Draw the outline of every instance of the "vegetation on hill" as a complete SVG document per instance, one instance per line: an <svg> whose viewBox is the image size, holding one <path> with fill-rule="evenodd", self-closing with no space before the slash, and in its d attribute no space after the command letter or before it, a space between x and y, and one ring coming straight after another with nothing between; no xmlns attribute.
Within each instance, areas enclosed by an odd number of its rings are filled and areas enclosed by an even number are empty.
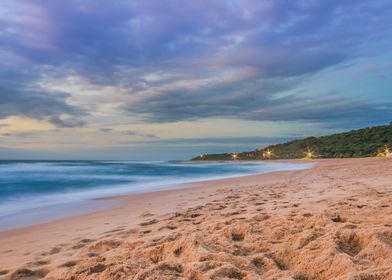
<svg viewBox="0 0 392 280"><path fill-rule="evenodd" d="M390 125L371 127L358 130L353 130L348 132L319 137L309 137L304 139L291 141L283 144L271 145L260 150L245 152L234 154L230 153L218 154L206 154L195 157L193 160L248 160L271 159L294 159L310 157L323 158L341 158L364 157L368 157L380 155L385 155L387 147L392 147L392 122Z"/></svg>

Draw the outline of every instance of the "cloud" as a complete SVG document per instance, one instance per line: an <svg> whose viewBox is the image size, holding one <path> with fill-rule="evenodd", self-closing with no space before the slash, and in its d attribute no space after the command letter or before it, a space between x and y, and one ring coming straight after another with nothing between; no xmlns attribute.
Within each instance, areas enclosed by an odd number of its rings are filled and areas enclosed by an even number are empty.
<svg viewBox="0 0 392 280"><path fill-rule="evenodd" d="M113 129L111 128L101 128L100 131L103 132L107 133L113 131Z"/></svg>
<svg viewBox="0 0 392 280"><path fill-rule="evenodd" d="M39 67L32 65L25 65L25 62L18 64L19 60L11 56L5 56L4 60L0 61L0 75L1 79L0 92L0 119L6 118L12 116L21 116L49 122L56 126L60 127L83 126L84 122L77 119L88 114L85 110L75 105L71 105L66 100L72 96L69 93L57 91L49 91L41 87L37 82L41 76Z"/></svg>
<svg viewBox="0 0 392 280"><path fill-rule="evenodd" d="M169 145L178 147L181 146L193 146L191 147L200 146L200 147L207 146L214 146L218 145L225 146L248 146L252 145L255 147L263 147L273 143L280 143L302 138L299 136L286 136L276 137L260 136L256 136L236 137L230 136L228 137L217 137L195 138L186 138L164 139L145 141L135 141L129 142L123 141L122 144L143 145L155 144L162 145Z"/></svg>
<svg viewBox="0 0 392 280"><path fill-rule="evenodd" d="M134 130L128 130L124 131L121 131L122 134L130 136L137 136L145 138L156 139L161 139L155 134L151 133L147 133ZM100 131L106 133L115 132L112 128L101 128Z"/></svg>
<svg viewBox="0 0 392 280"><path fill-rule="evenodd" d="M154 122L158 123L173 122L180 120L194 120L206 118L216 118L220 117L259 121L301 121L333 123L335 126L348 121L354 126L380 121L388 121L391 117L392 100L369 100L363 97L351 98L335 92L327 92L313 98L300 93L279 97L275 96L280 92L289 89L296 84L292 81L276 80L276 82L257 82L233 83L229 85L219 85L207 86L196 89L188 89L172 91L151 97L147 97L127 105L124 110L143 117L146 122Z"/></svg>
<svg viewBox="0 0 392 280"><path fill-rule="evenodd" d="M76 120L72 117L79 117L85 114L80 108L67 104L66 100L70 95L65 93L53 92L48 92L42 91L38 88L24 88L23 86L17 89L0 87L0 92L1 96L0 103L0 118L6 118L10 116L23 116L33 118L35 119L48 121L58 127L65 127L84 126L84 121ZM69 119L64 119L63 115L67 115Z"/></svg>
<svg viewBox="0 0 392 280"><path fill-rule="evenodd" d="M77 118L71 118L63 119L56 115L57 116L50 116L52 117L48 118L48 121L57 127L63 128L67 128L82 127L86 125L85 121L81 120Z"/></svg>
<svg viewBox="0 0 392 280"><path fill-rule="evenodd" d="M126 135L135 136L145 137L143 138L159 139L159 136L155 135L157 134L147 133L141 132L133 130L126 130L128 131L124 131L122 132Z"/></svg>
<svg viewBox="0 0 392 280"><path fill-rule="evenodd" d="M124 94L111 100L126 117L147 122L172 122L210 118L236 118L261 121L304 120L311 122L325 122L342 123L348 121L384 120L391 117L387 109L377 102L370 102L371 94L359 100L350 100L342 90L330 98L328 91L311 92L306 95L297 91L299 85L321 71L335 67L361 57L374 55L381 46L391 44L388 40L392 35L392 2L382 0L362 2L354 0L344 1L335 0L267 1L211 1L205 0L184 2L179 0L143 1L81 1L6 0L0 18L0 29L5 31L0 34L0 53L7 59L0 63L0 75L9 82L1 84L0 118L17 115L48 121L59 127L75 127L87 125L84 117L90 114L93 122L98 104L83 106L73 92L50 91L40 85L43 80L80 76L96 87L111 86L121 88ZM154 139L154 135L141 135L135 131L135 135Z"/></svg>
<svg viewBox="0 0 392 280"><path fill-rule="evenodd" d="M19 133L6 133L2 134L2 136L9 137L26 138L39 138L39 134L35 132L21 132Z"/></svg>
<svg viewBox="0 0 392 280"><path fill-rule="evenodd" d="M23 131L25 132L20 132L6 133L0 134L5 137L23 138L40 138L40 135L41 137L43 131ZM44 131L47 133L54 133L59 131L56 129L51 129L53 130Z"/></svg>

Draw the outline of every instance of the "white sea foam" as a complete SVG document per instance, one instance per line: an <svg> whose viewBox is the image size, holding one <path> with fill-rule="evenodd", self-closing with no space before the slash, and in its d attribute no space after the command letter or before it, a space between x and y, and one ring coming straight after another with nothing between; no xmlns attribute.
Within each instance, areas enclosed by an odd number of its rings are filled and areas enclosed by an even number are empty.
<svg viewBox="0 0 392 280"><path fill-rule="evenodd" d="M9 227L13 217L18 221L26 220L22 217L30 217L29 220L39 218L40 213L56 213L50 208L57 209L58 217L66 217L67 205L70 213L74 213L77 205L85 207L86 202L99 198L155 191L183 187L183 184L192 182L226 178L277 171L306 169L312 165L305 164L245 162L205 163L153 162L115 161L105 161L97 163L73 163L45 162L0 164L0 188L11 188L18 180L22 180L27 186L31 183L31 188L37 188L37 191L27 188L25 193L20 191L14 194L7 192L8 196L0 197L0 228ZM44 187L41 191L40 179L52 189L49 193ZM57 190L55 184L60 182L64 185ZM81 185L78 187L73 185L73 181ZM86 188L82 184L94 184ZM154 171L161 175L155 175Z"/></svg>

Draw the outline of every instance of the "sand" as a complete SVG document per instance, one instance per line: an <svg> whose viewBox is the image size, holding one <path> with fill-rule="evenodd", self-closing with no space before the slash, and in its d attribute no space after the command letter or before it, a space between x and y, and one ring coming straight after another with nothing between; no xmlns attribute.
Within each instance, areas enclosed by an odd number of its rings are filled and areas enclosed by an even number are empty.
<svg viewBox="0 0 392 280"><path fill-rule="evenodd" d="M370 159L315 160L313 169L298 171L281 172L199 183L185 189L150 193L119 198L124 203L112 209L35 226L0 233L0 279L303 279L360 279L365 280L392 279L392 159L368 158Z"/></svg>

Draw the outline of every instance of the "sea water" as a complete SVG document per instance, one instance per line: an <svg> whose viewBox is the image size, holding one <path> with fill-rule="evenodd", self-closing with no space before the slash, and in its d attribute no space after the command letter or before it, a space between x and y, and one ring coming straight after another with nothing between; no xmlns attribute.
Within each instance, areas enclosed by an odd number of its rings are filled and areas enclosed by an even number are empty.
<svg viewBox="0 0 392 280"><path fill-rule="evenodd" d="M126 194L133 194L181 187L185 183L207 180L233 177L277 171L292 170L308 168L308 164L275 163L255 162L169 162L157 161L0 161L0 230L9 229L53 220L81 213L96 211L113 205L114 200L97 200L97 199Z"/></svg>

